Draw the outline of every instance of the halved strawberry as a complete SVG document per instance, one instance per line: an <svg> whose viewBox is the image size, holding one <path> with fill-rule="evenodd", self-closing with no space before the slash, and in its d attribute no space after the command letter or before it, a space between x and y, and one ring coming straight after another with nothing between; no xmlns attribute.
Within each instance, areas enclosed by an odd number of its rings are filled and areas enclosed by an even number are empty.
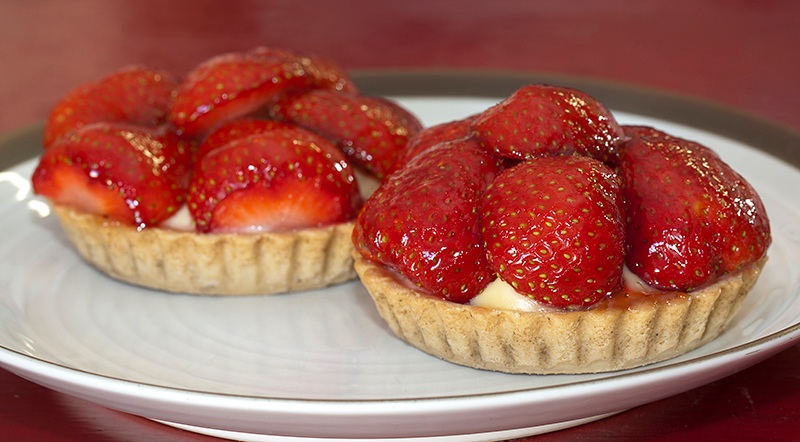
<svg viewBox="0 0 800 442"><path fill-rule="evenodd" d="M180 87L169 114L169 120L181 134L191 137L200 137L225 122L257 112L281 95L291 91L302 91L315 88L330 88L334 90L349 90L351 83L342 70L330 62L302 56L287 50L257 48L247 52L236 52L219 55L202 63L190 72Z"/></svg>
<svg viewBox="0 0 800 442"><path fill-rule="evenodd" d="M314 87L319 88L352 93L357 92L357 87L348 74L339 64L330 59L316 55L306 54L284 48L266 47L258 47L253 49L249 52L252 56L273 57L283 59L289 61L297 61L302 65L306 72L312 79Z"/></svg>
<svg viewBox="0 0 800 442"><path fill-rule="evenodd" d="M175 134L163 128L147 128L119 123L94 123L83 126L60 138L45 151L33 174L32 180L34 192L45 197L55 204L72 207L81 211L105 216L115 220L141 228L157 224L173 214L181 206L184 195L189 152Z"/></svg>
<svg viewBox="0 0 800 442"><path fill-rule="evenodd" d="M318 133L334 141L350 160L364 168L381 180L397 168L405 153L405 147L409 138L423 128L416 117L394 102L383 98L319 89L300 94L287 95L278 100L272 108L271 113L274 118L296 124Z"/></svg>
<svg viewBox="0 0 800 442"><path fill-rule="evenodd" d="M584 92L569 88L537 84L523 86L504 100L481 113L472 125L473 132L485 148L494 150L501 156L516 159L524 159L547 155L567 155L576 154L589 156L614 165L618 145L622 142L624 134L611 112L599 102Z"/></svg>
<svg viewBox="0 0 800 442"><path fill-rule="evenodd" d="M130 66L114 72L98 80L84 84L71 91L61 98L51 111L45 125L43 143L45 147L52 145L57 139L72 130L87 124L98 122L120 122L153 127L163 124L166 120L166 115L177 86L177 80L169 74L138 66Z"/></svg>
<svg viewBox="0 0 800 442"><path fill-rule="evenodd" d="M211 151L237 139L244 138L250 135L276 131L280 131L288 134L290 133L296 138L326 146L331 145L330 141L319 135L295 125L288 123L265 119L245 118L230 121L221 125L208 134L208 135L199 146L196 154L197 158L201 158Z"/></svg>
<svg viewBox="0 0 800 442"><path fill-rule="evenodd" d="M753 187L710 149L697 143L672 136L653 128L628 126L624 130L631 139L623 145L620 170L624 180L628 222L627 229L628 244L627 263L630 269L650 285L667 290L691 291L714 281L721 275L738 269L763 257L771 241L769 221L762 202Z"/></svg>
<svg viewBox="0 0 800 442"><path fill-rule="evenodd" d="M518 291L544 304L564 309L580 309L591 305L621 288L624 259L624 223L620 182L615 173L601 162L587 157L574 156L568 157L556 156L531 159L506 170L493 180L485 192L480 205L482 235L491 268L505 281Z"/></svg>
<svg viewBox="0 0 800 442"><path fill-rule="evenodd" d="M188 206L199 232L232 232L241 233L271 231L283 231L301 228L318 227L354 219L361 204L360 194L351 168L337 149L327 141L322 145L295 137L293 132L276 130L252 135L235 140L209 152L196 162L188 196Z"/></svg>
<svg viewBox="0 0 800 442"><path fill-rule="evenodd" d="M488 154L472 140L466 138L438 144L416 157L403 168L392 174L366 202L357 220L353 235L354 246L365 257L380 262L404 275L413 283L432 294L454 302L466 302L479 293L492 279L492 272L488 265L480 239L479 220L477 205L485 184L497 174L499 166L495 158Z"/></svg>

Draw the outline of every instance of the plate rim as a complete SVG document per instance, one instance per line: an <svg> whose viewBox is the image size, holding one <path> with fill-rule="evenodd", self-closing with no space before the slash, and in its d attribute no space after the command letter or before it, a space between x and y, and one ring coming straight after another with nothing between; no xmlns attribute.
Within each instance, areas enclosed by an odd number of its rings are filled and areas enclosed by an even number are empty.
<svg viewBox="0 0 800 442"><path fill-rule="evenodd" d="M412 97L444 97L497 98L506 96L526 83L549 83L578 88L594 96L615 111L628 112L686 125L732 139L761 150L796 168L800 168L800 151L790 148L800 144L800 134L790 128L745 112L705 100L637 86L603 81L589 78L521 72L442 70L371 70L367 71L353 71L352 75L362 92L370 94ZM346 399L342 400L268 397L215 393L136 382L95 373L29 356L1 345L0 352L46 364L58 370L68 370L82 376L98 377L110 381L152 388L175 398L186 395L199 396L213 399L250 400L265 402L324 405L330 407L346 404L366 407L384 404L457 401L480 400L490 397L508 397L538 391L564 389L564 385L539 387L508 391L436 397L385 399ZM635 372L614 373L595 380L591 379L568 384L572 388L596 382L612 383L621 378L657 376L659 373L710 359L720 359L740 355L754 361L751 365L775 353L800 339L800 321L768 335L721 351L688 360ZM35 143L39 145L44 122L0 136L0 170L8 169L34 157L39 153L20 148ZM780 342L780 348L770 347L767 355L762 350L772 342Z"/></svg>
<svg viewBox="0 0 800 442"><path fill-rule="evenodd" d="M618 82L591 77L531 71L419 68L395 69L356 69L351 71L351 76L361 92L368 94L412 96L459 96L493 98L505 97L523 85L533 83L546 83L576 88L585 91L613 110L639 114L690 126L730 138L759 149L780 159L796 168L800 168L800 149L792 148L800 143L800 132L786 125L738 108L698 97L636 84ZM40 146L45 122L41 121L0 135L0 171L35 156L39 153L15 147L17 140L29 140Z"/></svg>
<svg viewBox="0 0 800 442"><path fill-rule="evenodd" d="M794 148L800 141L800 132L787 125L735 107L699 97L637 84L619 82L593 77L531 71L459 69L410 69L367 69L354 71L353 76L362 91L384 95L462 96L477 97L506 97L523 85L534 83L554 84L579 89L586 92L613 110L638 114L689 126L726 137L757 148L774 156L796 168L800 168L800 150Z"/></svg>

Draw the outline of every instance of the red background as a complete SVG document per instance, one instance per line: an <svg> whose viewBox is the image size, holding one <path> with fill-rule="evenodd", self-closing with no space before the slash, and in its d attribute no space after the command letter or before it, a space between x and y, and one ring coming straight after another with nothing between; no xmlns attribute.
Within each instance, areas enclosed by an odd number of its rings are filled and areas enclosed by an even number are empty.
<svg viewBox="0 0 800 442"><path fill-rule="evenodd" d="M323 1L101 0L1 0L0 5L0 135L22 129L45 118L51 105L70 88L127 64L138 63L182 73L213 54L261 45L283 46L332 57L348 69L448 68L536 72L596 78L688 95L730 106L800 131L800 2L771 0L541 1L380 1L358 0ZM795 346L756 366L715 383L584 426L542 436L536 440L668 440L694 438L738 440L800 440L800 347ZM34 385L0 370L0 434L3 438L53 441L202 440L206 438L105 409Z"/></svg>

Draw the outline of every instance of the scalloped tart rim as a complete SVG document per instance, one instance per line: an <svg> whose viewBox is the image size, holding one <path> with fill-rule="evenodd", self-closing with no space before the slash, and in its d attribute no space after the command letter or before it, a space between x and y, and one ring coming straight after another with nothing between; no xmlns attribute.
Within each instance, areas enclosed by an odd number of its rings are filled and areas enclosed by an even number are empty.
<svg viewBox="0 0 800 442"><path fill-rule="evenodd" d="M766 257L740 271L727 275L716 283L694 292L647 296L627 304L610 302L602 307L579 311L556 311L524 312L494 309L454 303L427 295L410 287L381 265L355 254L355 269L373 300L380 315L395 335L414 347L449 362L474 368L511 373L540 374L572 374L605 372L633 368L669 359L695 349L716 338L728 325L759 276Z"/></svg>
<svg viewBox="0 0 800 442"><path fill-rule="evenodd" d="M83 259L110 277L131 284L169 292L205 295L264 295L321 288L354 279L351 236L354 222L350 222L317 228L302 229L289 232L249 234L203 234L160 228L137 229L96 215L79 212L66 207L54 206L54 210L64 231Z"/></svg>

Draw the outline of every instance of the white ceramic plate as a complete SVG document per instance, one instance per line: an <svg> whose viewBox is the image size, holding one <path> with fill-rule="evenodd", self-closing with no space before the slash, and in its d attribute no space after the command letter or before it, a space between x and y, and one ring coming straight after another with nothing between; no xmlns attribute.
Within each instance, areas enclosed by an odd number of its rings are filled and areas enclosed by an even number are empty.
<svg viewBox="0 0 800 442"><path fill-rule="evenodd" d="M679 358L635 370L596 375L526 376L479 371L449 364L417 351L396 339L379 319L364 288L357 281L318 291L267 297L213 298L167 294L121 284L102 275L79 259L44 203L30 193L31 159L0 172L0 365L41 385L115 409L207 434L249 440L312 438L340 439L385 438L424 440L493 440L532 435L585 422L694 388L754 364L800 340L800 210L800 173L791 166L755 148L711 132L642 115L618 112L619 121L652 125L714 147L724 159L745 175L762 195L772 221L774 241L764 273L729 330L712 343ZM397 98L428 125L476 113L497 101L491 98L405 96Z"/></svg>

